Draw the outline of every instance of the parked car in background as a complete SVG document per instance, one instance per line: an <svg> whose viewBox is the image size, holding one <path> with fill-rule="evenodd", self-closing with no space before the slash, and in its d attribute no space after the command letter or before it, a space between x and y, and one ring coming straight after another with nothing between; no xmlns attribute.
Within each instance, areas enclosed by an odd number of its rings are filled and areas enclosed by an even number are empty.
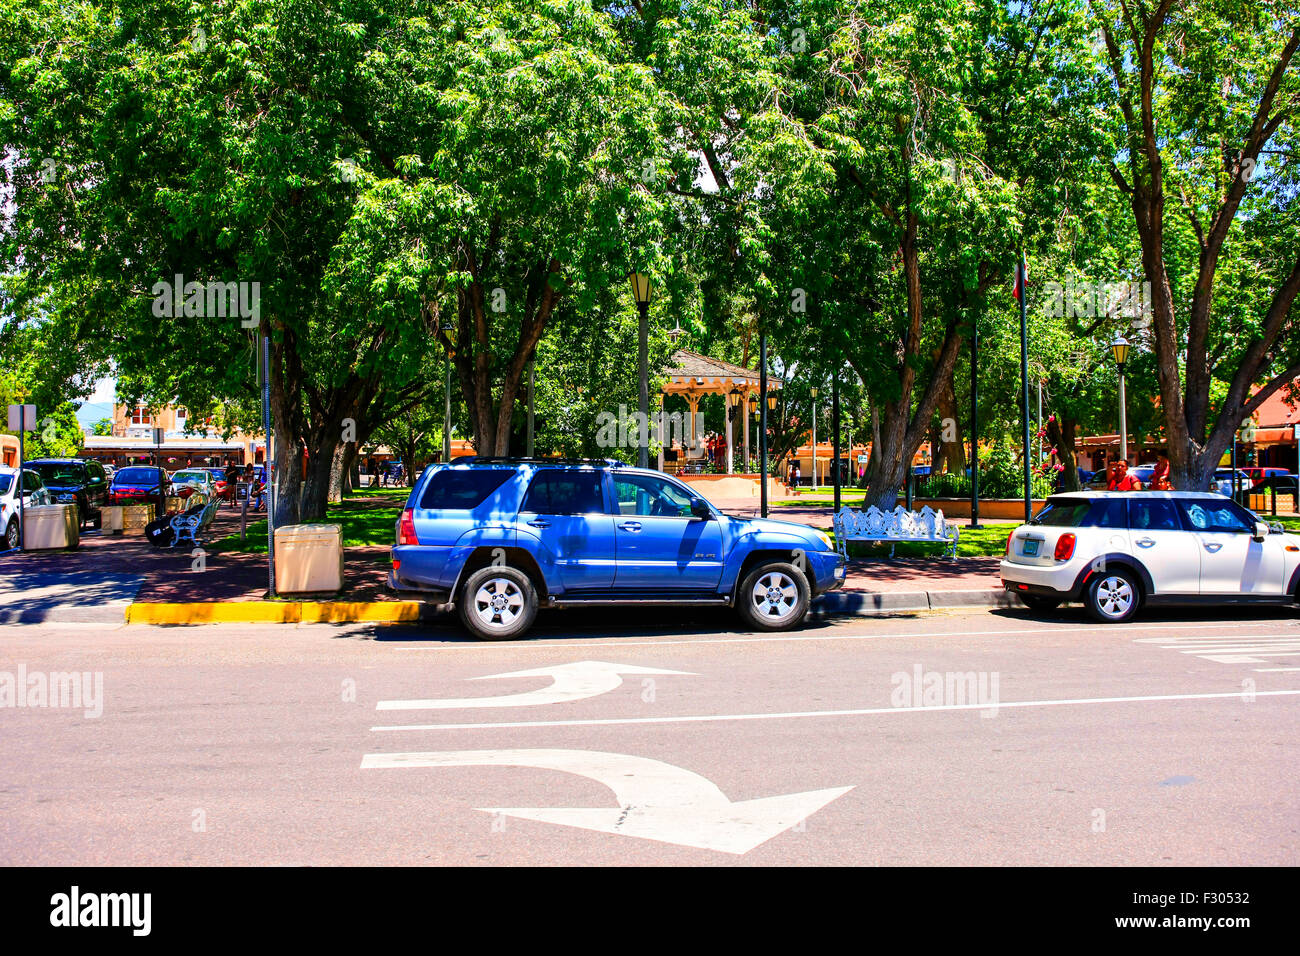
<svg viewBox="0 0 1300 956"><path fill-rule="evenodd" d="M200 468L177 470L170 477L173 494L181 499L186 500L196 493L209 500L216 495L215 483L209 470Z"/></svg>
<svg viewBox="0 0 1300 956"><path fill-rule="evenodd" d="M1142 483L1143 489L1148 489L1155 468L1154 464L1129 466L1128 473ZM1109 481L1109 476L1106 468L1092 473L1090 480L1085 483L1081 481L1085 488L1097 491L1106 491Z"/></svg>
<svg viewBox="0 0 1300 956"><path fill-rule="evenodd" d="M76 458L48 458L30 461L26 466L39 473L45 486L53 497L55 504L77 504L80 522L98 528L102 521L101 509L108 502L109 480L103 467L98 461Z"/></svg>
<svg viewBox="0 0 1300 956"><path fill-rule="evenodd" d="M164 470L155 466L127 466L116 473L110 486L109 503L117 505L140 504L158 501L160 493L164 496L170 494L170 483Z"/></svg>
<svg viewBox="0 0 1300 956"><path fill-rule="evenodd" d="M1242 467L1238 470L1249 476L1253 481L1257 483L1269 477L1276 475L1280 476L1289 474L1286 468L1279 467L1257 466L1250 466L1248 467Z"/></svg>
<svg viewBox="0 0 1300 956"><path fill-rule="evenodd" d="M17 469L7 466L0 466L0 531L3 535L0 542L4 550L13 550L19 546L21 525L19 502L20 492ZM24 468L21 485L21 496L24 507L54 503L38 472Z"/></svg>
<svg viewBox="0 0 1300 956"><path fill-rule="evenodd" d="M540 606L622 605L626 613L645 615L645 605L732 606L750 628L765 631L788 630L801 624L814 597L842 586L846 566L827 535L799 523L727 516L670 475L611 462L541 459L461 458L450 464L429 466L411 491L397 525L388 586L402 594L439 603L454 603L467 630L483 640L510 640L528 631Z"/></svg>
<svg viewBox="0 0 1300 956"><path fill-rule="evenodd" d="M1128 620L1145 604L1227 604L1300 602L1300 537L1268 524L1239 504L1211 492L1085 492L1052 496L1034 519L1011 532L1000 568L1003 585L1034 610L1047 610L1067 601L1081 601L1093 619L1111 624Z"/></svg>
<svg viewBox="0 0 1300 956"><path fill-rule="evenodd" d="M1300 475L1283 472L1268 476L1247 490L1246 494L1255 495L1263 494L1290 495L1295 496L1300 495Z"/></svg>
<svg viewBox="0 0 1300 956"><path fill-rule="evenodd" d="M1239 468L1235 473L1236 479L1234 488L1234 471L1229 468L1222 468L1215 471L1211 484L1211 490L1226 497L1232 497L1236 491L1249 489L1254 483L1244 470Z"/></svg>

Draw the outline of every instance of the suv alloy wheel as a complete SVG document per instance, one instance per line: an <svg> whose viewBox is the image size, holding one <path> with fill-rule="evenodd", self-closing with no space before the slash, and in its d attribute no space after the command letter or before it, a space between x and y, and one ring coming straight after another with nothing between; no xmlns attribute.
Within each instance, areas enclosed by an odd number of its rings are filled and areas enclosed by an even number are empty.
<svg viewBox="0 0 1300 956"><path fill-rule="evenodd" d="M535 588L530 578L517 568L505 566L488 566L471 574L462 587L457 605L462 622L473 635L483 640L509 640L522 634L530 628L538 611L538 600Z"/></svg>
<svg viewBox="0 0 1300 956"><path fill-rule="evenodd" d="M747 574L736 596L736 606L745 622L755 629L769 631L787 630L796 627L806 615L810 605L810 589L804 573L791 564L780 561L759 565Z"/></svg>

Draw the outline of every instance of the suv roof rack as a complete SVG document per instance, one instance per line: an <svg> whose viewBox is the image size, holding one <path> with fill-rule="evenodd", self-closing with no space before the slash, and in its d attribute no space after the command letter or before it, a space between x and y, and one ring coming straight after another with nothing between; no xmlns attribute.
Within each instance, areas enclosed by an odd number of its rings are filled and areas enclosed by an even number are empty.
<svg viewBox="0 0 1300 956"><path fill-rule="evenodd" d="M630 467L625 463L611 458L599 459L535 457L515 456L463 456L452 460L449 464L470 463L516 464L563 465L586 465L608 467Z"/></svg>

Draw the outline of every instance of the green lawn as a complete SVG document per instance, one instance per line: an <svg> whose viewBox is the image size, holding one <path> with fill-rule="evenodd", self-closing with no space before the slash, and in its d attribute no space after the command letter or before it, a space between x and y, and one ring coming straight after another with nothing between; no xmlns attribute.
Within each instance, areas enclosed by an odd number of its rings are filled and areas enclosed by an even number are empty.
<svg viewBox="0 0 1300 956"><path fill-rule="evenodd" d="M400 489L391 489L393 501L392 507L378 507L371 503L363 503L347 498L339 505L329 507L325 520L311 523L342 525L343 547L388 546L395 542L395 525L400 516L406 493ZM267 548L267 521L263 519L248 525L246 538L242 543L238 534L231 535L213 542L207 550L211 553L233 552L266 554ZM357 498L377 497L363 493L356 493Z"/></svg>

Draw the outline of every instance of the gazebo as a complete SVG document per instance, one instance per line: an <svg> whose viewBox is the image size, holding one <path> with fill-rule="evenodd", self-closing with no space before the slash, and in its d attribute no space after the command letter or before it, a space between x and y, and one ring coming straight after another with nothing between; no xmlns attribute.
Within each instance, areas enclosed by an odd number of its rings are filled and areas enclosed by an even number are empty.
<svg viewBox="0 0 1300 956"><path fill-rule="evenodd" d="M686 452L686 463L701 461L705 455L701 436L697 435L696 424L700 401L705 395L720 394L727 399L728 409L739 404L743 436L744 461L750 461L749 429L751 398L756 406L760 383L760 372L732 363L708 357L691 351L679 349L673 354L667 380L661 391L660 407L662 411L663 399L670 395L680 395L686 399L689 409L689 423L683 431L682 451ZM727 417L727 474L733 474L733 443L731 439L730 410ZM781 378L768 374L768 393L781 389ZM665 470L664 454L662 446L659 455L659 470ZM680 466L671 470L683 470Z"/></svg>

